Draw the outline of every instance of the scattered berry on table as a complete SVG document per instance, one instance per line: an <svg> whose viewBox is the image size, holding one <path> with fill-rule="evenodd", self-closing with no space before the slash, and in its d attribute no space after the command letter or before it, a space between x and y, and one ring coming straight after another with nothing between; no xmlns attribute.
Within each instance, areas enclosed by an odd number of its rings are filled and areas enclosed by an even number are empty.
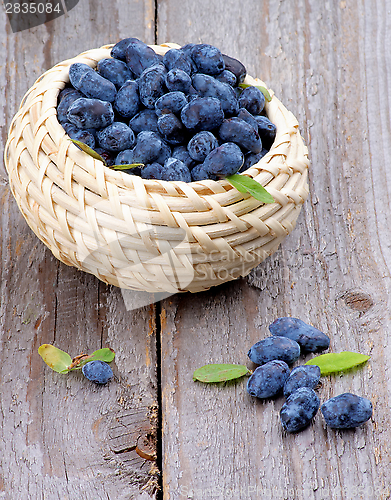
<svg viewBox="0 0 391 500"><path fill-rule="evenodd" d="M97 384L106 384L113 376L113 372L110 366L106 363L102 361L98 360L94 360L87 363L82 367L82 372L86 378L93 382Z"/></svg>
<svg viewBox="0 0 391 500"><path fill-rule="evenodd" d="M289 376L289 367L283 360L273 360L256 368L253 373L249 378L247 384L247 390L250 395L259 398L269 398L278 395L282 390L286 380Z"/></svg>
<svg viewBox="0 0 391 500"><path fill-rule="evenodd" d="M287 397L291 394L298 389L302 387L306 387L314 389L320 381L321 371L318 365L301 365L292 369L289 377L284 385L283 392L284 396Z"/></svg>
<svg viewBox="0 0 391 500"><path fill-rule="evenodd" d="M285 317L278 318L268 327L272 335L287 337L297 342L300 346L303 353L315 352L324 350L328 348L330 343L330 338L318 329L297 318Z"/></svg>
<svg viewBox="0 0 391 500"><path fill-rule="evenodd" d="M308 387L301 387L292 393L287 399L280 411L280 418L283 428L288 432L296 432L308 426L312 419L316 414L320 405L320 400L314 390Z"/></svg>
<svg viewBox="0 0 391 500"><path fill-rule="evenodd" d="M328 400L322 404L321 411L327 425L332 428L341 429L354 428L364 423L372 417L372 405L371 401L363 397L349 393L344 393Z"/></svg>
<svg viewBox="0 0 391 500"><path fill-rule="evenodd" d="M248 352L248 358L256 364L261 365L273 360L281 360L289 364L291 364L299 358L300 354L300 347L298 343L290 339L282 337L268 337L261 340L252 346Z"/></svg>

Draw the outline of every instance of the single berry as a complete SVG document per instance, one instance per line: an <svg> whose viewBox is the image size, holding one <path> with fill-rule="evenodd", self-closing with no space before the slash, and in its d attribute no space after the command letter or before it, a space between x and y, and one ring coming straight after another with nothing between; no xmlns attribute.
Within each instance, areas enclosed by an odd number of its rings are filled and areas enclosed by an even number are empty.
<svg viewBox="0 0 391 500"><path fill-rule="evenodd" d="M225 65L224 60L221 53L219 49L211 45L207 44L196 44L191 48L190 53L191 57L195 64L199 72L210 75L216 75L220 73L225 69Z"/></svg>
<svg viewBox="0 0 391 500"><path fill-rule="evenodd" d="M244 157L240 147L230 141L212 150L205 159L203 164L206 171L210 173L213 178L215 176L220 177L226 177L235 174L241 167L244 161Z"/></svg>
<svg viewBox="0 0 391 500"><path fill-rule="evenodd" d="M320 401L313 389L306 387L301 387L291 394L280 410L280 418L283 428L288 432L296 432L308 426L310 422L317 412L320 405Z"/></svg>
<svg viewBox="0 0 391 500"><path fill-rule="evenodd" d="M255 86L251 86L244 89L239 98L239 103L240 107L247 109L251 114L256 115L261 113L265 105L265 98L262 92Z"/></svg>
<svg viewBox="0 0 391 500"><path fill-rule="evenodd" d="M289 377L285 383L283 391L285 397L289 397L293 392L302 387L306 387L314 389L319 382L321 374L320 368L316 365L302 365L294 368L291 372Z"/></svg>
<svg viewBox="0 0 391 500"><path fill-rule="evenodd" d="M300 346L303 353L321 351L327 349L330 343L330 338L318 329L312 326L307 324L300 319L288 317L277 318L268 328L273 335L287 337L296 341Z"/></svg>
<svg viewBox="0 0 391 500"><path fill-rule="evenodd" d="M100 384L106 384L113 376L113 372L110 366L106 363L102 361L98 360L94 360L87 363L82 367L82 371L85 377L91 381Z"/></svg>
<svg viewBox="0 0 391 500"><path fill-rule="evenodd" d="M253 345L248 352L248 356L255 364L262 365L273 360L282 360L289 364L291 364L299 358L300 354L300 347L298 343L290 339L282 337L275 337L271 336L260 341Z"/></svg>
<svg viewBox="0 0 391 500"><path fill-rule="evenodd" d="M284 384L289 375L289 367L284 361L278 360L273 360L257 368L249 378L247 384L247 391L252 396L260 398L267 398L275 396L282 391Z"/></svg>
<svg viewBox="0 0 391 500"><path fill-rule="evenodd" d="M360 396L349 393L345 393L327 400L321 407L321 411L325 420L327 425L332 428L343 429L356 427L366 422L372 415L372 405L371 401Z"/></svg>

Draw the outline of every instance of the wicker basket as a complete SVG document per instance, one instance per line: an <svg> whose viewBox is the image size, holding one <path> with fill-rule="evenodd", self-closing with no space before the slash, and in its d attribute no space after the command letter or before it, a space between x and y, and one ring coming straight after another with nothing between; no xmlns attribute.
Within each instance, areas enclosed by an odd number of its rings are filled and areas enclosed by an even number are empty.
<svg viewBox="0 0 391 500"><path fill-rule="evenodd" d="M240 193L225 180L217 181L208 180L190 183L147 180L119 171L113 171L77 148L70 140L57 120L56 109L58 93L69 80L68 69L73 62L83 62L94 68L100 59L110 57L110 45L87 51L72 59L59 63L41 76L26 94L11 124L5 151L5 162L12 192L25 219L34 232L61 262L97 276L102 281L123 288L151 292L201 291L247 274L268 256L275 252L281 242L293 229L302 205L308 195L307 175L309 162L307 150L299 133L297 120L269 90L272 98L266 105L267 115L277 127L277 137L269 153L244 173L260 182L274 198L275 204L264 204L247 194ZM156 52L163 54L176 44L152 46ZM247 76L246 83L264 85L261 81Z"/></svg>

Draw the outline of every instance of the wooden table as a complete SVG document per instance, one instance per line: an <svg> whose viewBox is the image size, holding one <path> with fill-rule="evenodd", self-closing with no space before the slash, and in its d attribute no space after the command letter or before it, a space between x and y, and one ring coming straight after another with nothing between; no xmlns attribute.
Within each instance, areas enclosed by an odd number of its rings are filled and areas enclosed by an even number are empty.
<svg viewBox="0 0 391 500"><path fill-rule="evenodd" d="M261 77L300 121L302 134L311 151L310 194L293 232L276 252L246 278L194 295L180 295L128 312L121 291L57 261L26 225L9 190L4 166L1 172L1 381L0 500L47 500L208 499L390 499L391 375L390 326L391 250L389 226L391 187L391 54L391 13L389 1L269 1L152 0L99 2L81 0L67 15L26 31L12 33L4 9L0 9L0 122L3 151L9 125L24 93L44 70L83 51L133 35L149 43L209 42L245 63L250 74ZM246 393L245 379L230 384L204 385L192 381L193 370L207 363L228 362L252 365L246 355L251 344L269 335L267 326L279 316L296 316L326 332L331 338L331 352L350 350L372 355L364 368L324 379L318 393L322 401L343 392L354 392L372 400L374 408L373 418L360 428L343 432L327 429L320 411L309 428L292 436L283 432L278 419L283 397L268 401L255 400ZM114 382L97 388L78 372L60 376L44 365L36 350L42 343L51 343L75 356L108 345L116 351ZM157 462L143 460L135 451L137 437L157 447Z"/></svg>

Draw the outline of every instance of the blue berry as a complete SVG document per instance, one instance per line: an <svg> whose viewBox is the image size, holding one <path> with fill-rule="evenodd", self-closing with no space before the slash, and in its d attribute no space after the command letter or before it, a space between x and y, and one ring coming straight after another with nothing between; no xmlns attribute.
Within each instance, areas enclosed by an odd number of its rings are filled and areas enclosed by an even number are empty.
<svg viewBox="0 0 391 500"><path fill-rule="evenodd" d="M156 162L163 164L166 159L170 156L171 150L164 142L160 136L156 132L143 131L138 134L135 146L132 151L132 163L137 163L150 164Z"/></svg>
<svg viewBox="0 0 391 500"><path fill-rule="evenodd" d="M215 76L216 79L221 82L224 83L228 84L232 87L236 86L236 76L230 71L226 69L223 72L218 75Z"/></svg>
<svg viewBox="0 0 391 500"><path fill-rule="evenodd" d="M123 39L113 46L113 47L111 51L111 56L114 58L124 61L126 60L126 50L128 46L131 42L140 41L136 38L125 38L127 39Z"/></svg>
<svg viewBox="0 0 391 500"><path fill-rule="evenodd" d="M162 114L158 119L158 128L160 132L168 143L174 145L182 144L184 141L186 132L180 120L177 116L172 113Z"/></svg>
<svg viewBox="0 0 391 500"><path fill-rule="evenodd" d="M77 89L80 81L83 76L88 72L93 71L91 67L89 65L82 63L74 63L70 65L69 70L69 78L70 82L75 89Z"/></svg>
<svg viewBox="0 0 391 500"><path fill-rule="evenodd" d="M241 169L240 168L240 172L244 172L252 166L258 163L268 152L268 150L263 148L260 153L254 154L256 153L249 153L245 155L244 163Z"/></svg>
<svg viewBox="0 0 391 500"><path fill-rule="evenodd" d="M151 164L147 165L141 169L141 177L144 179L163 179L163 177L164 167L160 164L155 162Z"/></svg>
<svg viewBox="0 0 391 500"><path fill-rule="evenodd" d="M258 123L254 116L250 113L244 108L240 108L238 112L237 117L243 120L249 124L256 130L258 130Z"/></svg>
<svg viewBox="0 0 391 500"><path fill-rule="evenodd" d="M118 90L116 98L114 102L114 109L123 117L130 118L135 116L139 112L140 106L140 100L138 92L138 85L136 81L132 80L129 80Z"/></svg>
<svg viewBox="0 0 391 500"><path fill-rule="evenodd" d="M198 181L205 180L211 178L210 174L208 173L203 164L197 164L191 171L191 176L193 181Z"/></svg>
<svg viewBox="0 0 391 500"><path fill-rule="evenodd" d="M189 92L191 85L191 78L188 73L180 69L173 69L168 72L166 76L165 81L166 86L169 91L180 91L186 94Z"/></svg>
<svg viewBox="0 0 391 500"><path fill-rule="evenodd" d="M247 72L247 71L244 65L238 60L227 55L223 54L222 53L222 57L225 64L225 69L230 71L231 72L236 76L237 84L238 85L243 82L246 76Z"/></svg>
<svg viewBox="0 0 391 500"><path fill-rule="evenodd" d="M183 125L194 133L204 130L212 130L218 127L222 124L224 117L224 113L219 99L209 97L201 98L197 98L188 103L181 111L181 118Z"/></svg>
<svg viewBox="0 0 391 500"><path fill-rule="evenodd" d="M260 115L255 116L258 126L258 132L262 141L263 146L269 150L272 145L276 136L276 127L267 117Z"/></svg>
<svg viewBox="0 0 391 500"><path fill-rule="evenodd" d="M164 55L163 59L163 63L166 67L168 71L175 69L179 69L185 72L190 75L192 71L192 62L190 58L183 50L179 49L169 49Z"/></svg>
<svg viewBox="0 0 391 500"><path fill-rule="evenodd" d="M243 164L244 158L242 151L237 145L231 142L227 142L212 150L206 158L203 164L206 171L213 176L226 177L235 174L240 169Z"/></svg>
<svg viewBox="0 0 391 500"><path fill-rule="evenodd" d="M97 129L103 128L114 122L114 112L111 103L97 99L80 98L72 103L68 110L67 115L68 120L79 128L88 129L94 128Z"/></svg>
<svg viewBox="0 0 391 500"><path fill-rule="evenodd" d="M244 108L252 114L257 115L261 113L265 105L265 98L262 92L255 86L251 86L244 89L241 94L239 98L239 105Z"/></svg>
<svg viewBox="0 0 391 500"><path fill-rule="evenodd" d="M216 75L222 72L225 68L225 64L221 53L219 49L211 45L207 44L196 44L190 49L190 54L199 72L210 75Z"/></svg>
<svg viewBox="0 0 391 500"><path fill-rule="evenodd" d="M140 77L143 72L148 68L154 65L162 63L159 57L153 50L153 49L143 42L137 39L131 39L127 45L125 50L125 54L126 62L128 66L132 72L136 77Z"/></svg>
<svg viewBox="0 0 391 500"><path fill-rule="evenodd" d="M69 72L70 78L72 74L71 84L78 90L83 93L86 97L91 98L99 99L103 101L113 102L117 93L115 85L110 81L103 77L98 73L87 65L80 63L75 63L70 66ZM71 71L76 66L78 71Z"/></svg>
<svg viewBox="0 0 391 500"><path fill-rule="evenodd" d="M275 337L268 337L254 344L248 352L248 356L255 364L262 365L268 362L276 359L285 361L287 364L291 364L299 358L300 354L300 347L298 343L290 339L282 337Z"/></svg>
<svg viewBox="0 0 391 500"><path fill-rule="evenodd" d="M113 83L116 87L120 87L128 80L133 80L133 74L125 62L112 58L106 58L99 61L97 65L97 70L100 75Z"/></svg>
<svg viewBox="0 0 391 500"><path fill-rule="evenodd" d="M316 365L302 365L294 368L291 372L289 377L285 383L283 391L285 397L287 397L295 391L301 387L308 387L312 389L316 387L319 382L321 374L320 368Z"/></svg>
<svg viewBox="0 0 391 500"><path fill-rule="evenodd" d="M87 363L82 367L82 371L85 377L91 381L97 384L106 384L113 376L113 372L110 366L106 363L102 361L98 360L94 360Z"/></svg>
<svg viewBox="0 0 391 500"><path fill-rule="evenodd" d="M173 157L180 160L191 170L198 164L190 155L186 146L182 145L183 146L177 146L173 148L172 153L172 157Z"/></svg>
<svg viewBox="0 0 391 500"><path fill-rule="evenodd" d="M156 100L160 97L165 94L166 90L165 85L165 79L167 72L164 66L160 65L155 65L145 70L138 79L140 100L145 107L150 109L154 109Z"/></svg>
<svg viewBox="0 0 391 500"><path fill-rule="evenodd" d="M155 111L158 116L169 113L179 114L183 107L187 104L187 100L185 94L179 91L175 91L173 92L169 92L160 97L155 103Z"/></svg>
<svg viewBox="0 0 391 500"><path fill-rule="evenodd" d="M157 123L158 118L154 110L150 109L143 109L129 121L129 127L137 134L143 131L148 131L159 132L158 128Z"/></svg>
<svg viewBox="0 0 391 500"><path fill-rule="evenodd" d="M132 130L125 124L121 122L113 122L112 124L102 130L98 131L97 136L99 146L109 151L116 152L121 151L132 148L135 142L135 136Z"/></svg>
<svg viewBox="0 0 391 500"><path fill-rule="evenodd" d="M196 73L193 77L192 82L193 87L201 97L211 97L219 99L225 116L228 117L236 115L239 110L239 104L234 91L230 85L219 81L215 78L209 75Z"/></svg>
<svg viewBox="0 0 391 500"><path fill-rule="evenodd" d="M57 107L57 117L58 121L62 124L67 122L67 112L70 106L79 98L83 97L82 93L75 89L72 89L66 93L61 99Z"/></svg>
<svg viewBox="0 0 391 500"><path fill-rule="evenodd" d="M356 427L366 422L372 415L372 403L367 399L360 396L349 393L345 393L332 398L323 403L321 407L321 411L325 420L327 425L332 428L343 429Z"/></svg>
<svg viewBox="0 0 391 500"><path fill-rule="evenodd" d="M300 345L301 349L304 353L321 351L327 349L330 343L330 338L322 332L314 327L307 324L300 319L288 317L283 317L275 320L269 327L269 329L272 335L287 337L295 341Z"/></svg>
<svg viewBox="0 0 391 500"><path fill-rule="evenodd" d="M257 367L249 378L247 384L247 391L252 396L260 398L267 398L275 396L281 392L285 382L289 375L289 367L284 361L278 360L273 360L261 366Z"/></svg>
<svg viewBox="0 0 391 500"><path fill-rule="evenodd" d="M95 147L95 137L90 131L77 128L74 124L67 122L62 124L63 127L71 139L77 140L87 145L94 150Z"/></svg>
<svg viewBox="0 0 391 500"><path fill-rule="evenodd" d="M316 414L319 408L320 404L319 398L312 388L305 387L301 387L290 395L280 410L280 418L283 428L288 432L296 432L301 430L309 425L312 419Z"/></svg>
<svg viewBox="0 0 391 500"><path fill-rule="evenodd" d="M190 157L199 162L203 162L211 151L217 147L218 147L218 141L216 137L209 131L203 131L196 134L192 137L188 143L187 147Z"/></svg>
<svg viewBox="0 0 391 500"><path fill-rule="evenodd" d="M162 179L168 181L176 181L191 182L191 175L189 170L184 163L177 159L171 157L166 160L164 164L164 169Z"/></svg>
<svg viewBox="0 0 391 500"><path fill-rule="evenodd" d="M241 119L236 117L232 117L224 120L219 130L219 135L222 141L227 141L236 143L241 147L253 153L258 153L262 151L262 144L257 131L248 123Z"/></svg>

